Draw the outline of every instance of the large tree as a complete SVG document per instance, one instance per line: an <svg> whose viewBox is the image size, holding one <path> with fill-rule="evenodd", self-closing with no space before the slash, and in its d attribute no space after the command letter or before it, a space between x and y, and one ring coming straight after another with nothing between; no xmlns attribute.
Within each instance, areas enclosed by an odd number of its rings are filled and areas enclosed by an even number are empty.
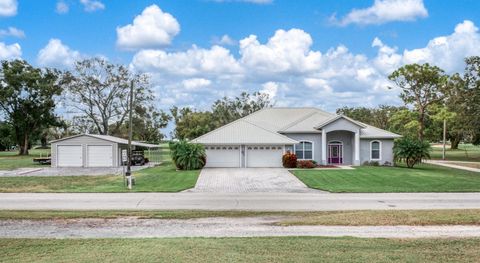
<svg viewBox="0 0 480 263"><path fill-rule="evenodd" d="M272 103L268 94L264 93L256 92L250 94L246 92L243 92L239 95L232 99L232 98L225 97L214 102L212 106L212 113L217 127L219 127L257 111L272 106Z"/></svg>
<svg viewBox="0 0 480 263"><path fill-rule="evenodd" d="M267 107L271 107L272 103L269 98L268 94L256 92L252 94L244 92L234 98L225 97L214 102L211 108L211 111L199 111L189 108L182 108L174 107L170 110L175 123L175 129L173 132L173 137L179 139L193 139L202 135L212 130Z"/></svg>
<svg viewBox="0 0 480 263"><path fill-rule="evenodd" d="M128 68L122 65L117 65L100 58L93 58L77 62L73 71L65 73L63 79L63 83L68 91L68 96L67 101L71 101L71 105L92 123L99 134L109 134L117 132L122 126L128 117L128 100L130 85L134 85L134 105L142 105L150 103L153 99L153 94L148 85L148 79L146 75L132 73Z"/></svg>
<svg viewBox="0 0 480 263"><path fill-rule="evenodd" d="M49 126L58 124L58 118L54 115L55 102L55 98L61 95L62 89L58 82L59 73L55 70L35 68L30 65L25 61L21 60L14 60L12 61L3 61L0 76L0 106L4 113L7 123L12 126L17 143L20 147L19 152L20 155L28 155L29 144L36 135L38 139L40 133Z"/></svg>
<svg viewBox="0 0 480 263"><path fill-rule="evenodd" d="M193 139L202 135L216 128L212 113L208 111L197 111L187 107L183 108L179 108L175 106L171 108L171 114L175 123L175 128L173 132L173 137L178 139L185 140Z"/></svg>
<svg viewBox="0 0 480 263"><path fill-rule="evenodd" d="M464 96L465 100L465 116L467 120L470 125L468 128L470 134L472 138L472 142L477 145L480 144L480 56L473 56L465 59L466 65L464 78L466 83L465 88Z"/></svg>
<svg viewBox="0 0 480 263"><path fill-rule="evenodd" d="M416 64L405 65L392 73L388 78L392 81L402 90L400 97L406 105L412 105L418 113L418 120L419 126L417 135L420 140L424 140L425 125L428 112L429 106L444 99L445 95L444 94L448 81L448 77L443 70L435 66L432 66L427 63L422 65Z"/></svg>
<svg viewBox="0 0 480 263"><path fill-rule="evenodd" d="M134 128L132 134L134 140L142 141L152 143L160 143L164 139L165 135L160 130L167 127L168 123L171 119L171 116L161 110L157 110L152 106L147 107L139 105L135 107L134 112L132 118L132 125ZM119 129L112 135L122 137L128 137L128 121Z"/></svg>
<svg viewBox="0 0 480 263"><path fill-rule="evenodd" d="M375 108L361 107L343 107L336 110L336 114L341 114L364 123L383 129L387 130L391 130L392 124L391 122L392 116L396 114L401 111L406 109L406 107L401 107L386 105L381 105Z"/></svg>

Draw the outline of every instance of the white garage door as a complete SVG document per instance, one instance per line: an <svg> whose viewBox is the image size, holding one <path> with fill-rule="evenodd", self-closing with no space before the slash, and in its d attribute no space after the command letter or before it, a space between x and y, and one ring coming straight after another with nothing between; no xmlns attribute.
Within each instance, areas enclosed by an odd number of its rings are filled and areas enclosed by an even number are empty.
<svg viewBox="0 0 480 263"><path fill-rule="evenodd" d="M80 145L58 145L57 150L57 166L60 167L82 167L83 165L83 153L82 146Z"/></svg>
<svg viewBox="0 0 480 263"><path fill-rule="evenodd" d="M87 167L112 167L113 165L113 153L112 146L110 145L91 145L87 146Z"/></svg>
<svg viewBox="0 0 480 263"><path fill-rule="evenodd" d="M282 160L283 150L282 146L247 146L247 167L282 167Z"/></svg>
<svg viewBox="0 0 480 263"><path fill-rule="evenodd" d="M205 167L228 167L226 168L233 167L240 167L240 151L239 146L205 146L206 151L207 159Z"/></svg>

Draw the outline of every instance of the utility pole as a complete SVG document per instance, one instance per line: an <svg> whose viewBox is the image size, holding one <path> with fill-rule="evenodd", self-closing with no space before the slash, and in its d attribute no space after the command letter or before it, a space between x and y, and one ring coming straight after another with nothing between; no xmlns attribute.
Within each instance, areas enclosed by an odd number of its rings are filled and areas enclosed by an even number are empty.
<svg viewBox="0 0 480 263"><path fill-rule="evenodd" d="M130 87L130 92L129 111L129 116L128 137L128 158L126 175L127 179L127 186L130 191L132 188L131 164L132 150L132 144L131 146L132 138L132 122L133 102L133 87L134 83L132 79Z"/></svg>
<svg viewBox="0 0 480 263"><path fill-rule="evenodd" d="M445 160L446 156L445 157L446 153L446 119L444 119L443 122L443 146L442 155L442 159Z"/></svg>

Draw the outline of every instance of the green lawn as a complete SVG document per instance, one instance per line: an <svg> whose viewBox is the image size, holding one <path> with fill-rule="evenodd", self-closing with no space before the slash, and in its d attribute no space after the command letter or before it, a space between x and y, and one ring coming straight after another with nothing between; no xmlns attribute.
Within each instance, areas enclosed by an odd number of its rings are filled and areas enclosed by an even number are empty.
<svg viewBox="0 0 480 263"><path fill-rule="evenodd" d="M330 191L331 192L434 192L480 192L480 173L471 172L462 170L433 165L421 164L412 169L401 167L380 167L362 166L352 170L294 170L291 172L307 185L312 188Z"/></svg>
<svg viewBox="0 0 480 263"><path fill-rule="evenodd" d="M0 170L13 170L18 168L31 167L43 167L46 165L42 165L33 162L33 158L43 156L41 157L46 157L50 153L50 149L31 149L28 156L19 156L17 151L0 151Z"/></svg>
<svg viewBox="0 0 480 263"><path fill-rule="evenodd" d="M0 192L129 192L124 186L123 176L65 176L45 177L27 176L25 177L4 177L0 178ZM187 171L177 171L171 162L164 162L162 165L155 167L145 169L135 173L136 184L131 192L177 192L194 187L199 174L199 170Z"/></svg>
<svg viewBox="0 0 480 263"><path fill-rule="evenodd" d="M388 225L480 225L480 209L453 209L449 210L372 210L350 211L328 211L306 212L284 212L262 211L214 211L192 210L144 210L140 211L124 210L63 211L28 211L0 210L0 220L59 220L89 218L99 218L106 219L130 217L134 217L144 219L185 219L215 217L246 217L275 216L279 218L276 225L286 226L295 225L344 225L342 226Z"/></svg>
<svg viewBox="0 0 480 263"><path fill-rule="evenodd" d="M447 144L446 155L446 160L457 161L473 161L480 162L480 146L475 146L471 144L460 144L459 149L455 150L451 150ZM432 150L431 155L432 159L442 159L442 148L440 147L432 147Z"/></svg>
<svg viewBox="0 0 480 263"><path fill-rule="evenodd" d="M300 237L260 237L256 238L175 238L153 239L0 239L0 261L5 262L96 262L100 261L105 262L321 262L477 262L480 257L480 239L370 239L348 238Z"/></svg>

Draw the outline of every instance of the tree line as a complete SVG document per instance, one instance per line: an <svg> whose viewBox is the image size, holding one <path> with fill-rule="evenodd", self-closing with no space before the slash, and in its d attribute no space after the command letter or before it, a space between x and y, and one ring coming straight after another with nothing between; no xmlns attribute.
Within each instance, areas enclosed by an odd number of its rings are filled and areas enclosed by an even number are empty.
<svg viewBox="0 0 480 263"><path fill-rule="evenodd" d="M24 60L2 61L0 72L0 110L2 119L0 123L0 134L2 138L0 142L0 148L9 149L13 146L19 146L19 155L27 155L32 144L39 142L45 147L49 140L82 133L92 133L126 137L128 129L127 117L129 109L128 101L129 91L132 85L134 90L133 127L133 136L135 140L145 141L155 143L160 142L164 137L160 129L165 128L171 118L169 114L156 108L154 102L155 98L146 75L133 73L126 66L114 64L100 58L92 58L76 62L72 70L62 71L55 69L34 67ZM70 114L74 116L68 118Z"/></svg>
<svg viewBox="0 0 480 263"><path fill-rule="evenodd" d="M469 142L476 145L480 144L480 57L474 56L465 59L465 69L463 74L457 73L449 75L438 67L427 64L420 65L416 64L406 65L398 69L389 75L389 79L401 90L400 96L405 106L396 106L382 105L376 108L358 107L345 107L337 109L337 114L342 114L371 125L409 137L416 138L433 142L441 141L443 132L443 121L447 122L447 138L451 141L451 149L456 149L461 141Z"/></svg>
<svg viewBox="0 0 480 263"><path fill-rule="evenodd" d="M155 98L147 75L135 73L123 65L114 64L100 58L91 58L76 62L72 70L62 70L34 67L24 60L2 61L0 71L0 149L7 149L15 145L19 147L19 154L27 154L32 144L40 142L45 147L49 140L82 133L92 133L126 137L128 129L128 99L130 87L134 88L133 135L135 140L157 143L166 137L160 132L172 119L175 125L171 137L178 139L193 139L226 124L274 104L267 94L256 92L252 94L244 92L233 98L225 97L215 101L209 110L200 110L188 107L181 108L174 106L167 112L157 109L155 105ZM443 121L447 121L449 139L454 150L462 140L480 145L480 57L474 56L465 59L465 72L448 75L440 68L427 64L416 64L406 65L394 71L389 78L396 88L400 89L400 98L404 102L404 106L381 105L375 108L359 107L344 107L337 109L337 114L343 114L359 121L390 131L421 140L441 141Z"/></svg>

